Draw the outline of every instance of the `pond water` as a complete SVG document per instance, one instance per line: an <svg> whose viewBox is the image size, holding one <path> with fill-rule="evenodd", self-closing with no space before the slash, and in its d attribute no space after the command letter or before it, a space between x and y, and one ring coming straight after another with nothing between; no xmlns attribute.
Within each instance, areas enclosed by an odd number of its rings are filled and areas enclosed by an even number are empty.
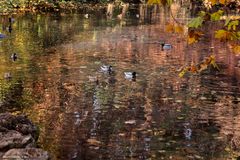
<svg viewBox="0 0 240 160"><path fill-rule="evenodd" d="M143 22L135 18L130 18L125 20L111 19L98 15L90 15L88 19L79 14L66 14L56 15L47 14L43 15L27 15L15 17L11 34L7 28L7 17L1 17L1 32L7 35L0 40L0 81L1 91L0 112L24 113L40 127L39 145L52 154L53 159L87 159L92 160L121 159L172 159L176 160L195 159L229 159L240 156L239 150L240 142L240 69L236 67L240 57L231 53L227 44L216 41L212 38L191 46L187 45L185 36L179 34L166 32L165 23L171 20L169 14L159 16L157 20L151 24ZM179 79L179 68L192 62L198 63L211 54L215 54L221 70L208 69L202 73L197 75L191 74ZM168 51L162 51L160 43L163 41L172 44L173 48ZM125 79L124 72L135 71L137 75L135 80ZM112 65L114 71L109 74L100 70L101 65ZM10 58L15 51L19 57L14 62ZM4 79L5 73L10 73L12 78Z"/></svg>

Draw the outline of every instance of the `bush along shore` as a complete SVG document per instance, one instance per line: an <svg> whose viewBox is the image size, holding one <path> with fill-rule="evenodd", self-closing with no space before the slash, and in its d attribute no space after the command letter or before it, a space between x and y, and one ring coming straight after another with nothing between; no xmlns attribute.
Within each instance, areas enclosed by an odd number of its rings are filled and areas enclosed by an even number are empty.
<svg viewBox="0 0 240 160"><path fill-rule="evenodd" d="M73 1L65 2L67 1L61 2L50 2L40 1L39 3L27 4L18 4L8 3L0 4L0 14L2 15L6 15L14 13L18 13L33 12L31 13L38 12L55 12L53 13L60 12L76 12L83 13L99 10L105 11L106 9L107 3L82 3ZM0 2L0 3L4 3L2 2Z"/></svg>
<svg viewBox="0 0 240 160"><path fill-rule="evenodd" d="M49 160L50 156L48 152L43 150L39 148L37 148L36 142L38 138L39 133L38 129L26 116L20 115L13 115L9 113L1 113L0 116L0 159L15 159L19 160L28 159Z"/></svg>

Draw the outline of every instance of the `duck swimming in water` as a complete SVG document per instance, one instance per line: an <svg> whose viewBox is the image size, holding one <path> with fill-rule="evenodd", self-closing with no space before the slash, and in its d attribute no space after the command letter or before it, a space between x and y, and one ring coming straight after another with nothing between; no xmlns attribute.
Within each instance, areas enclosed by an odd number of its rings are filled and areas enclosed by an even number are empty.
<svg viewBox="0 0 240 160"><path fill-rule="evenodd" d="M135 80L136 78L136 72L135 71L133 72L124 72L125 78L126 79L131 80Z"/></svg>
<svg viewBox="0 0 240 160"><path fill-rule="evenodd" d="M102 72L112 72L113 70L111 65L102 65L100 68Z"/></svg>
<svg viewBox="0 0 240 160"><path fill-rule="evenodd" d="M162 50L162 51L167 50L171 50L172 49L172 45L171 44L167 44L164 42L159 43L161 44Z"/></svg>
<svg viewBox="0 0 240 160"><path fill-rule="evenodd" d="M14 61L16 61L18 57L16 53L14 53L11 55L11 59Z"/></svg>

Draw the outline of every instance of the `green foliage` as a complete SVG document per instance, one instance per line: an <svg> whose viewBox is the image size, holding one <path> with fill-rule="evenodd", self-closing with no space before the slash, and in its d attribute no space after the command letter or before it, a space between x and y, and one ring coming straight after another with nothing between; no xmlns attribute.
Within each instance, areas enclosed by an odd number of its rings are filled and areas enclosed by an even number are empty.
<svg viewBox="0 0 240 160"><path fill-rule="evenodd" d="M222 29L221 30L217 30L215 33L215 38L220 39L222 41L233 41L240 40L240 36L239 32L229 31Z"/></svg>
<svg viewBox="0 0 240 160"><path fill-rule="evenodd" d="M218 11L210 15L211 16L211 20L214 21L219 21L224 12L222 10L218 10Z"/></svg>
<svg viewBox="0 0 240 160"><path fill-rule="evenodd" d="M231 29L235 31L237 26L239 25L239 20L233 20L235 21L230 21L227 26L229 31L230 29L231 31Z"/></svg>
<svg viewBox="0 0 240 160"><path fill-rule="evenodd" d="M197 18L193 18L188 25L188 27L193 28L197 28L201 26L202 26L204 19L201 17L195 17Z"/></svg>

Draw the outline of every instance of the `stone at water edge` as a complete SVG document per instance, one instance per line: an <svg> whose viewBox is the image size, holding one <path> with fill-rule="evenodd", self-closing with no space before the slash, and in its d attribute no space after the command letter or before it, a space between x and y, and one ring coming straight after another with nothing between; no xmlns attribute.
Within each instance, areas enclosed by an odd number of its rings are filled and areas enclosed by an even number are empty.
<svg viewBox="0 0 240 160"><path fill-rule="evenodd" d="M12 149L8 151L4 154L2 158L5 159L11 159L24 160L29 159L34 160L32 159L39 160L49 160L50 158L50 157L48 153L48 152L38 148L27 148L23 149Z"/></svg>
<svg viewBox="0 0 240 160"><path fill-rule="evenodd" d="M0 116L0 127L4 128L8 130L15 130L25 135L31 134L34 139L37 140L38 136L38 128L34 125L33 124L26 116L20 115L14 116L16 115L12 115L9 113L1 113Z"/></svg>
<svg viewBox="0 0 240 160"><path fill-rule="evenodd" d="M10 130L6 132L0 132L0 152L3 152L9 149L16 148L23 148L28 145L30 145L31 147L31 143L35 143L35 141L29 133L29 135L25 135L25 136L18 132L13 130Z"/></svg>

